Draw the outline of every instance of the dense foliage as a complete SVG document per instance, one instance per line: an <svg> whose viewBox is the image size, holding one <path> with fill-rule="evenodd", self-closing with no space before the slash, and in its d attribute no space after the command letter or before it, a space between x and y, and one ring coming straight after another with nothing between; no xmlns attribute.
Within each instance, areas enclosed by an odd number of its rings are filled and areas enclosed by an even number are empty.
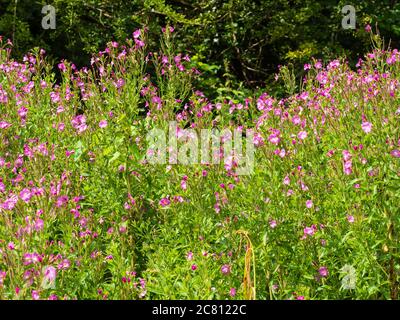
<svg viewBox="0 0 400 320"><path fill-rule="evenodd" d="M126 43L110 42L105 49L92 57L90 67L80 69L64 60L57 65L63 77L58 84L42 49L25 55L20 63L11 59L11 42L1 44L0 61L0 299L136 299L174 298L187 299L326 299L398 299L400 262L399 243L400 154L399 109L400 53L396 50L383 50L377 47L358 62L354 72L344 60L335 59L325 65L316 59L303 66L306 73L300 92L280 101L266 93L243 98L211 100L192 85L199 72L191 67L191 57L173 47L174 28L166 27L158 51L149 51L148 29L137 29ZM145 136L153 128L167 130L171 119L178 123L177 138L187 128L198 130L207 128L252 130L256 148L254 172L250 175L237 176L237 155L223 159L221 164L151 164L147 158L154 151ZM291 89L290 78L283 67L280 75Z"/></svg>
<svg viewBox="0 0 400 320"><path fill-rule="evenodd" d="M92 52L99 51L108 40L123 41L130 36L131 30L147 25L150 31L149 44L154 50L157 46L160 27L169 22L177 27L178 31L175 41L180 50L189 52L192 56L192 64L205 73L203 77L199 78L197 84L209 94L213 96L218 88L223 95L235 94L249 87L268 87L282 94L279 87L271 88L272 80L279 64L293 63L296 67L308 61L313 57L327 59L331 59L345 55L355 64L358 57L369 50L369 39L363 31L363 26L369 22L373 27L377 22L381 33L387 40L392 39L396 48L400 37L400 4L395 0L363 0L352 3L342 0L197 0L193 1L187 0L65 0L42 1L20 0L0 0L0 34L13 40L15 57L20 57L32 47L40 46L58 60L66 58L80 66L87 65ZM341 25L343 15L341 11L343 5L353 4L357 11L357 30L344 30ZM41 10L44 4L52 4L56 9L57 26L55 30L44 30L41 26L42 15ZM301 69L295 68L297 77L301 76ZM237 83L243 83L243 88L238 90Z"/></svg>

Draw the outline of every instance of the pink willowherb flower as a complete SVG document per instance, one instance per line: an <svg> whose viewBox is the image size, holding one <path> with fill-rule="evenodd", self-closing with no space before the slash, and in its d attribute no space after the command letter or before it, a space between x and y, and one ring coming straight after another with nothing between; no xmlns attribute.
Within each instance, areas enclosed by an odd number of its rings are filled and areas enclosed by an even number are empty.
<svg viewBox="0 0 400 320"><path fill-rule="evenodd" d="M44 276L44 280L49 283L54 283L56 278L57 273L56 268L53 267L53 266L49 266L45 268L43 278Z"/></svg>
<svg viewBox="0 0 400 320"><path fill-rule="evenodd" d="M224 275L228 275L231 271L231 269L230 265L226 264L221 267L221 271Z"/></svg>
<svg viewBox="0 0 400 320"><path fill-rule="evenodd" d="M12 195L12 196L4 201L1 205L1 207L5 210L9 210L9 211L13 210L16 205L18 201L18 196L16 195Z"/></svg>
<svg viewBox="0 0 400 320"><path fill-rule="evenodd" d="M400 150L394 149L396 150L391 151L391 153L390 153L392 157L399 158L400 158Z"/></svg>
<svg viewBox="0 0 400 320"><path fill-rule="evenodd" d="M138 39L139 38L141 34L141 30L139 29L135 30L133 33L133 37L134 39Z"/></svg>
<svg viewBox="0 0 400 320"><path fill-rule="evenodd" d="M40 298L38 291L34 290L30 293L32 294L32 299L35 300L39 300Z"/></svg>
<svg viewBox="0 0 400 320"><path fill-rule="evenodd" d="M311 225L313 226L304 228L303 233L304 233L302 239L304 239L308 237L309 236L313 236L315 233L317 229L316 225Z"/></svg>
<svg viewBox="0 0 400 320"><path fill-rule="evenodd" d="M168 206L170 204L170 200L167 198L162 198L159 203L160 203L161 206L164 207Z"/></svg>
<svg viewBox="0 0 400 320"><path fill-rule="evenodd" d="M347 215L347 219L349 223L354 223L355 219L354 220L354 216L350 215Z"/></svg>
<svg viewBox="0 0 400 320"><path fill-rule="evenodd" d="M229 292L229 293L231 297L235 297L236 295L236 289L235 288L231 288Z"/></svg>
<svg viewBox="0 0 400 320"><path fill-rule="evenodd" d="M307 132L305 131L301 131L298 133L298 137L301 141L302 140L306 139L307 135Z"/></svg>
<svg viewBox="0 0 400 320"><path fill-rule="evenodd" d="M319 268L318 272L321 277L327 277L329 274L327 267L323 266Z"/></svg>
<svg viewBox="0 0 400 320"><path fill-rule="evenodd" d="M312 200L307 200L306 203L306 207L310 209L311 207L312 209L313 204Z"/></svg>
<svg viewBox="0 0 400 320"><path fill-rule="evenodd" d="M270 143L275 144L273 145L278 145L280 141L280 137L279 136L275 134L271 134L268 139Z"/></svg>
<svg viewBox="0 0 400 320"><path fill-rule="evenodd" d="M372 128L372 124L370 122L364 121L361 126L362 126L362 130L366 133L367 133L371 132Z"/></svg>
<svg viewBox="0 0 400 320"><path fill-rule="evenodd" d="M107 127L108 123L107 120L101 120L99 123L99 127L102 128L103 128Z"/></svg>
<svg viewBox="0 0 400 320"><path fill-rule="evenodd" d="M196 264L192 264L191 268L194 272L197 268L197 265Z"/></svg>
<svg viewBox="0 0 400 320"><path fill-rule="evenodd" d="M193 261L193 252L189 251L187 254L187 260L191 261L192 259Z"/></svg>
<svg viewBox="0 0 400 320"><path fill-rule="evenodd" d="M29 189L28 188L24 188L20 193L20 197L24 202L28 203L33 195Z"/></svg>

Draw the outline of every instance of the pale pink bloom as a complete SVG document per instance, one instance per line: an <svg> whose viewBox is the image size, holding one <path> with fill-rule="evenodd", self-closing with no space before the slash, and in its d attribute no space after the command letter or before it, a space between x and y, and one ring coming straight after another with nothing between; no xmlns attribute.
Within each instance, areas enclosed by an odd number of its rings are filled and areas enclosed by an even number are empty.
<svg viewBox="0 0 400 320"><path fill-rule="evenodd" d="M307 136L307 132L305 131L301 131L298 133L298 137L300 140L304 140Z"/></svg>
<svg viewBox="0 0 400 320"><path fill-rule="evenodd" d="M270 142L271 143L275 145L279 144L280 140L280 137L279 136L275 134L271 134L268 139Z"/></svg>
<svg viewBox="0 0 400 320"><path fill-rule="evenodd" d="M311 207L312 209L313 204L312 200L307 200L306 203L306 207L310 209Z"/></svg>
<svg viewBox="0 0 400 320"><path fill-rule="evenodd" d="M32 292L32 299L35 300L39 300L40 298L38 291L34 290Z"/></svg>
<svg viewBox="0 0 400 320"><path fill-rule="evenodd" d="M288 185L290 184L290 179L288 175L286 175L283 181L283 184Z"/></svg>
<svg viewBox="0 0 400 320"><path fill-rule="evenodd" d="M361 126L362 126L362 130L366 133L367 133L371 132L372 128L372 124L369 122L365 122L367 121L363 122Z"/></svg>
<svg viewBox="0 0 400 320"><path fill-rule="evenodd" d="M170 204L170 200L167 198L162 198L159 202L162 207L165 207L169 205Z"/></svg>
<svg viewBox="0 0 400 320"><path fill-rule="evenodd" d="M189 251L187 255L187 260L191 261L192 259L193 261L193 252Z"/></svg>
<svg viewBox="0 0 400 320"><path fill-rule="evenodd" d="M5 121L0 121L0 129L6 129L11 126L11 124Z"/></svg>
<svg viewBox="0 0 400 320"><path fill-rule="evenodd" d="M44 279L49 282L51 283L55 281L57 272L56 270L57 269L52 266L49 266L45 268L44 273Z"/></svg>
<svg viewBox="0 0 400 320"><path fill-rule="evenodd" d="M396 150L398 149L391 151L391 156L396 158L400 158L400 150Z"/></svg>
<svg viewBox="0 0 400 320"><path fill-rule="evenodd" d="M107 127L108 123L107 120L101 120L99 123L99 127L102 128L103 128Z"/></svg>
<svg viewBox="0 0 400 320"><path fill-rule="evenodd" d="M321 277L327 277L329 273L327 267L323 267L325 266L321 267L320 267L318 271Z"/></svg>
<svg viewBox="0 0 400 320"><path fill-rule="evenodd" d="M231 267L227 264L223 265L221 268L221 272L225 275L229 274L231 271Z"/></svg>
<svg viewBox="0 0 400 320"><path fill-rule="evenodd" d="M141 34L141 30L139 29L138 29L134 31L133 34L134 39L138 39L139 38Z"/></svg>

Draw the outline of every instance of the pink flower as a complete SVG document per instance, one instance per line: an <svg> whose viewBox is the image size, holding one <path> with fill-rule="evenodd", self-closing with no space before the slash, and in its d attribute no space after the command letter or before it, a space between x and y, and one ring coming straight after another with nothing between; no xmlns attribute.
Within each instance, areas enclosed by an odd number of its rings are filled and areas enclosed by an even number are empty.
<svg viewBox="0 0 400 320"><path fill-rule="evenodd" d="M99 127L102 128L103 128L107 127L108 123L107 120L101 120L99 123Z"/></svg>
<svg viewBox="0 0 400 320"><path fill-rule="evenodd" d="M278 225L277 224L276 220L271 220L269 223L271 228L273 229L274 228Z"/></svg>
<svg viewBox="0 0 400 320"><path fill-rule="evenodd" d="M362 123L362 130L366 133L367 133L371 132L372 128L372 124L369 122L365 122L367 121L363 122Z"/></svg>
<svg viewBox="0 0 400 320"><path fill-rule="evenodd" d="M312 209L313 204L312 200L307 200L306 203L306 207L310 209L311 207Z"/></svg>
<svg viewBox="0 0 400 320"><path fill-rule="evenodd" d="M231 288L229 293L231 297L235 297L236 293L236 289L235 288Z"/></svg>
<svg viewBox="0 0 400 320"><path fill-rule="evenodd" d="M193 252L189 251L187 255L187 260L191 261L192 259L193 261Z"/></svg>
<svg viewBox="0 0 400 320"><path fill-rule="evenodd" d="M370 33L372 30L371 26L368 24L365 26L365 31L368 33Z"/></svg>
<svg viewBox="0 0 400 320"><path fill-rule="evenodd" d="M139 38L141 34L141 30L139 29L138 29L134 31L133 34L134 39L138 39Z"/></svg>
<svg viewBox="0 0 400 320"><path fill-rule="evenodd" d="M231 267L228 265L226 264L221 267L221 271L224 275L228 275L231 271Z"/></svg>
<svg viewBox="0 0 400 320"><path fill-rule="evenodd" d="M23 257L23 264L26 265L34 264L39 263L42 261L42 257L39 254L35 253L25 253Z"/></svg>
<svg viewBox="0 0 400 320"><path fill-rule="evenodd" d="M50 282L48 283L53 283L55 281L57 273L56 268L53 267L53 266L49 266L45 268L44 273L44 277L45 281Z"/></svg>
<svg viewBox="0 0 400 320"><path fill-rule="evenodd" d="M191 268L194 272L197 268L197 265L196 264L192 264Z"/></svg>
<svg viewBox="0 0 400 320"><path fill-rule="evenodd" d="M35 300L39 300L40 298L38 291L34 290L33 290L31 294L32 294L32 299Z"/></svg>
<svg viewBox="0 0 400 320"><path fill-rule="evenodd" d="M60 207L68 205L67 204L69 199L68 196L61 196L57 199L56 206L56 207Z"/></svg>
<svg viewBox="0 0 400 320"><path fill-rule="evenodd" d="M9 242L7 246L10 250L14 250L15 248L15 244L13 242Z"/></svg>
<svg viewBox="0 0 400 320"><path fill-rule="evenodd" d="M396 150L398 149L391 151L391 153L390 153L392 157L399 158L400 158L400 150Z"/></svg>
<svg viewBox="0 0 400 320"><path fill-rule="evenodd" d="M18 201L18 196L16 195L14 195L4 201L2 205L1 203L1 207L5 210L9 210L9 211L13 210L16 205Z"/></svg>
<svg viewBox="0 0 400 320"><path fill-rule="evenodd" d="M305 300L305 297L303 296L298 296L297 295L296 300Z"/></svg>
<svg viewBox="0 0 400 320"><path fill-rule="evenodd" d="M307 136L307 132L305 131L301 131L298 133L298 137L300 140L304 140Z"/></svg>
<svg viewBox="0 0 400 320"><path fill-rule="evenodd" d="M58 269L67 270L70 266L70 261L68 259L64 259L57 267Z"/></svg>
<svg viewBox="0 0 400 320"><path fill-rule="evenodd" d="M312 225L311 227L307 227L303 229L304 234L302 238L303 239L304 239L308 236L313 236L315 233L317 229L316 225Z"/></svg>
<svg viewBox="0 0 400 320"><path fill-rule="evenodd" d="M347 219L349 223L354 223L355 219L354 220L354 216L350 215L347 215Z"/></svg>
<svg viewBox="0 0 400 320"><path fill-rule="evenodd" d="M279 136L275 134L271 134L268 139L270 142L271 143L275 145L278 145L280 141L280 137Z"/></svg>
<svg viewBox="0 0 400 320"><path fill-rule="evenodd" d="M324 267L320 267L318 271L321 277L327 277L329 273L327 268L323 266Z"/></svg>
<svg viewBox="0 0 400 320"><path fill-rule="evenodd" d="M159 203L160 203L161 206L164 207L168 206L170 204L170 200L167 198L162 198Z"/></svg>
<svg viewBox="0 0 400 320"><path fill-rule="evenodd" d="M288 175L286 175L283 181L283 184L288 185L290 184L290 179Z"/></svg>
<svg viewBox="0 0 400 320"><path fill-rule="evenodd" d="M6 277L6 272L1 270L0 271L0 287L3 286L4 281Z"/></svg>
<svg viewBox="0 0 400 320"><path fill-rule="evenodd" d="M79 115L72 119L71 122L72 126L80 133L84 132L87 128L86 122L86 118L85 115Z"/></svg>
<svg viewBox="0 0 400 320"><path fill-rule="evenodd" d="M28 188L24 188L20 193L20 197L24 202L28 203L31 198L33 195L29 189Z"/></svg>

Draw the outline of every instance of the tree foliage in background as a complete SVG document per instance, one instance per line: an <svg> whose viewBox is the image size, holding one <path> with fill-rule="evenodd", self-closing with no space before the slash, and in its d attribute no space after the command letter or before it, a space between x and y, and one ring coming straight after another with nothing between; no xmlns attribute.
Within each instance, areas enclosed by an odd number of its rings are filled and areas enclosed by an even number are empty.
<svg viewBox="0 0 400 320"><path fill-rule="evenodd" d="M326 59L346 55L350 61L356 61L357 57L369 49L369 36L364 30L365 24L378 25L379 31L386 40L392 39L392 47L398 46L400 38L400 4L395 0L361 0L353 3L357 11L357 30L344 30L341 25L342 17L341 8L352 1L339 0L194 0L43 0L0 0L0 34L13 40L14 44L14 53L18 58L35 46L44 47L53 58L73 60L78 66L88 64L91 53L101 50L109 40L121 41L130 36L134 29L147 26L149 30L151 44L156 45L160 27L171 22L176 28L175 41L180 51L189 51L192 55L192 64L203 72L199 85L210 92L232 91L232 88L250 88L270 86L279 65L291 63L295 66L294 72L300 76L302 64L310 61L311 57ZM41 10L44 4L52 4L56 9L57 28L53 30L44 30L41 26L42 15Z"/></svg>

